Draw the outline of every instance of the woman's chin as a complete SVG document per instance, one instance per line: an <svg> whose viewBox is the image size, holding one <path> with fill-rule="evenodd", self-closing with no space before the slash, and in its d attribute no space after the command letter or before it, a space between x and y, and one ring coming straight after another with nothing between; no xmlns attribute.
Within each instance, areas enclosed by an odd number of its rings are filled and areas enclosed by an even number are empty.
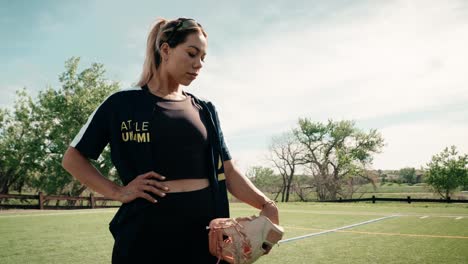
<svg viewBox="0 0 468 264"><path fill-rule="evenodd" d="M184 86L189 86L193 81L194 80L183 80L179 83Z"/></svg>

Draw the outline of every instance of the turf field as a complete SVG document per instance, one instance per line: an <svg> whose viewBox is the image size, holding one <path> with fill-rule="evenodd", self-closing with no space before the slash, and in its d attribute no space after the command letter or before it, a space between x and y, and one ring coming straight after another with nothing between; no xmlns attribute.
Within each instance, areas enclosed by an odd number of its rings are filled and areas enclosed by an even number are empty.
<svg viewBox="0 0 468 264"><path fill-rule="evenodd" d="M393 215L395 217L347 229L283 243L273 249L271 253L257 262L265 264L290 263L468 263L468 204L421 204L387 203L373 204L365 203L343 204L321 203L290 203L280 204L281 224L286 228L285 239L311 234ZM85 210L51 211L25 210L0 212L0 263L110 263L113 240L108 230L108 224L117 209ZM257 212L242 204L231 204L232 216L245 216Z"/></svg>

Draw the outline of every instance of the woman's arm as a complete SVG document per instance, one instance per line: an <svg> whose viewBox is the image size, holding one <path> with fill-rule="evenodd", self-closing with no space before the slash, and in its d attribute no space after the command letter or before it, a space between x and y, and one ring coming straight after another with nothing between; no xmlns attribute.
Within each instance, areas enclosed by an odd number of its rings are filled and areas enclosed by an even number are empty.
<svg viewBox="0 0 468 264"><path fill-rule="evenodd" d="M165 192L170 190L162 183L152 179L163 180L166 178L153 171L152 171L139 175L127 185L123 186L118 185L104 177L78 150L70 146L65 153L63 158L62 165L69 173L79 180L82 184L107 197L124 203L127 203L137 198L144 198L151 202L158 202L147 192L151 192L164 198Z"/></svg>
<svg viewBox="0 0 468 264"><path fill-rule="evenodd" d="M264 194L257 188L254 185L246 176L242 174L236 166L229 160L223 163L227 183L227 187L230 193L240 200L258 209L262 210L261 215L267 216L274 224L279 224L278 208L277 208L275 203Z"/></svg>
<svg viewBox="0 0 468 264"><path fill-rule="evenodd" d="M106 197L116 200L118 200L118 194L120 191L121 187L103 176L78 150L70 146L65 153L62 161L62 165L64 169L77 179L84 185L105 196Z"/></svg>

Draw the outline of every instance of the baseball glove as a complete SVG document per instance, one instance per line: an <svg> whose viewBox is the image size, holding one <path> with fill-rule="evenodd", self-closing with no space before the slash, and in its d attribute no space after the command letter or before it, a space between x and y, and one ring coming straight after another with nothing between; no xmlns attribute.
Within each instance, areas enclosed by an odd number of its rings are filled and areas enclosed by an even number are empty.
<svg viewBox="0 0 468 264"><path fill-rule="evenodd" d="M272 223L266 216L250 216L252 217L226 218L218 218L211 221L209 227L209 249L211 254L218 257L218 264L222 259L232 264L249 264L254 262L263 255L270 251L273 245L277 243L282 238L284 231L282 227Z"/></svg>

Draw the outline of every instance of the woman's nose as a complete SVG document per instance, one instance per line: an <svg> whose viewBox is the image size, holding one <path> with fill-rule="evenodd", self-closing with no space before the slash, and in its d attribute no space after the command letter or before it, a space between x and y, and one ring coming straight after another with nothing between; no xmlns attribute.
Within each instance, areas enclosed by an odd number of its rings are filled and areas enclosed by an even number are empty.
<svg viewBox="0 0 468 264"><path fill-rule="evenodd" d="M202 61L201 59L197 59L194 64L193 67L196 69L201 69L203 66Z"/></svg>

